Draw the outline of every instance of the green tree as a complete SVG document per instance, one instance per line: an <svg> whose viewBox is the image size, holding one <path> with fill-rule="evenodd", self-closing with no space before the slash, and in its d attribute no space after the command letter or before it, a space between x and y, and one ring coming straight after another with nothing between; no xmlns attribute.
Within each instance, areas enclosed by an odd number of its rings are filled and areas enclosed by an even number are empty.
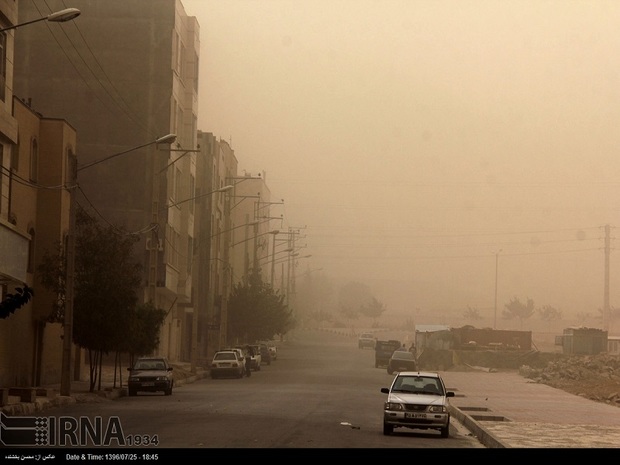
<svg viewBox="0 0 620 465"><path fill-rule="evenodd" d="M372 297L364 304L363 304L360 310L360 313L365 316L371 318L376 321L386 310L385 305L374 297Z"/></svg>
<svg viewBox="0 0 620 465"><path fill-rule="evenodd" d="M532 299L528 298L525 304L520 301L516 296L508 302L510 303L505 304L505 308L502 314L504 319L511 319L518 318L520 321L520 327L522 328L524 320L532 316L535 312L534 303Z"/></svg>
<svg viewBox="0 0 620 465"><path fill-rule="evenodd" d="M340 288L338 296L338 303L339 311L344 318L348 320L357 319L361 315L365 305L368 305L372 298L372 294L369 287L363 283L355 282L349 282Z"/></svg>
<svg viewBox="0 0 620 465"><path fill-rule="evenodd" d="M90 363L90 391L94 390L98 380L101 388L101 365L103 354L120 351L127 348L127 341L137 335L133 332L138 294L141 283L141 265L131 260L133 246L136 241L136 237L118 233L118 229L112 226L103 227L79 208L76 215L76 235L74 289L73 342L83 348L87 349ZM64 314L66 277L66 253L59 244L55 253L45 252L40 268L41 284L59 295L58 308L52 310L52 315L61 319Z"/></svg>
<svg viewBox="0 0 620 465"><path fill-rule="evenodd" d="M241 282L234 286L228 304L228 332L227 336L229 340L239 340L243 342L252 342L263 339L271 339L276 335L284 334L294 327L294 322L292 311L284 301L284 296L273 289L271 285L263 282L260 274L257 270L252 272L247 281Z"/></svg>
<svg viewBox="0 0 620 465"><path fill-rule="evenodd" d="M160 343L160 330L167 316L167 312L160 308L156 308L151 301L146 303L137 305L130 314L129 328L130 328L131 337L127 337L122 343L120 347L121 351L130 354L130 366L133 365L134 359L136 357L152 354L158 347Z"/></svg>
<svg viewBox="0 0 620 465"><path fill-rule="evenodd" d="M465 319L472 321L476 321L482 319L482 317L478 308L473 308L475 307L468 306L463 315Z"/></svg>

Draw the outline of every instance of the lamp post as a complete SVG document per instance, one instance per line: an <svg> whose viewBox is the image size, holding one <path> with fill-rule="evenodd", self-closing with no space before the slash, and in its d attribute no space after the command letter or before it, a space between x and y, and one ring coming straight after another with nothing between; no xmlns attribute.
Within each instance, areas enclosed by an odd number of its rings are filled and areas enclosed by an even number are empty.
<svg viewBox="0 0 620 465"><path fill-rule="evenodd" d="M0 29L0 32L3 32L34 23L46 20L52 22L66 22L74 19L81 14L80 10L76 8L68 8L52 13L52 14L22 23L6 27Z"/></svg>
<svg viewBox="0 0 620 465"><path fill-rule="evenodd" d="M153 141L109 156L88 164L78 167L76 160L72 160L71 181L71 185L67 187L70 196L69 217L69 231L67 237L67 246L66 255L67 263L65 288L65 310L63 322L64 330L63 341L60 394L64 396L69 396L71 392L71 360L73 332L74 279L75 261L76 209L77 205L75 192L78 186L77 181L77 176L78 172L102 162L107 161L120 155L128 153L150 145L164 143L171 143L176 139L176 135L170 134Z"/></svg>

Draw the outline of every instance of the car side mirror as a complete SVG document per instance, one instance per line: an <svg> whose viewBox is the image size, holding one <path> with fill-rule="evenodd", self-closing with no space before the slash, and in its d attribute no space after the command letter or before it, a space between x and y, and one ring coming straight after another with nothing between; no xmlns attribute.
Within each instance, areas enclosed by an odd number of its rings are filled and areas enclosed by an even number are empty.
<svg viewBox="0 0 620 465"><path fill-rule="evenodd" d="M381 392L385 394L389 394L389 388L381 388Z"/></svg>
<svg viewBox="0 0 620 465"><path fill-rule="evenodd" d="M455 393L453 391L450 391L446 392L446 397L455 397Z"/></svg>
<svg viewBox="0 0 620 465"><path fill-rule="evenodd" d="M173 367L169 367L168 366L167 371L173 371Z"/></svg>

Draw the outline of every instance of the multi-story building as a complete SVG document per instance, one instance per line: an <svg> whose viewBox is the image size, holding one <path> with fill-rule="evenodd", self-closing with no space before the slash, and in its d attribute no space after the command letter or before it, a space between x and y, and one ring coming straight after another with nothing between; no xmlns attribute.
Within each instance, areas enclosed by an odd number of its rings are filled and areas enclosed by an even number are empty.
<svg viewBox="0 0 620 465"><path fill-rule="evenodd" d="M209 182L201 182L205 189L204 198L198 210L196 222L198 239L195 254L200 271L195 276L195 288L196 304L193 310L196 314L197 322L197 355L199 360L209 361L215 351L226 346L225 336L227 301L230 290L229 255L229 239L227 207L232 194L228 180L237 174L238 160L227 142L217 139L213 134L198 131L198 141L201 151L197 171L199 180L209 178ZM223 188L225 192L214 192Z"/></svg>
<svg viewBox="0 0 620 465"><path fill-rule="evenodd" d="M43 114L68 119L77 130L78 182L86 200L81 205L109 223L141 235L135 259L143 264L143 299L169 312L161 332L159 352L174 361L183 358L182 339L188 306L192 300L195 202L189 201L198 189L196 152L198 88L199 26L195 18L187 15L180 0L77 0L70 5L82 11L80 17L61 29L45 25L23 28L15 36L15 92ZM48 0L42 4L35 2L19 2L19 21L23 22L66 8L64 0ZM172 147L152 142L168 134L176 134L176 143Z"/></svg>
<svg viewBox="0 0 620 465"><path fill-rule="evenodd" d="M0 319L0 386L26 386L58 381L60 375L62 351L62 328L60 323L49 322L56 296L39 286L37 269L45 250L53 250L58 243L66 240L69 229L70 180L75 169L76 130L63 119L47 118L30 108L29 104L14 96L14 38L22 29L6 29L18 25L17 2L5 0L0 2L0 106L0 297L3 302L9 293L15 295L18 288L36 289L35 295L24 305Z"/></svg>

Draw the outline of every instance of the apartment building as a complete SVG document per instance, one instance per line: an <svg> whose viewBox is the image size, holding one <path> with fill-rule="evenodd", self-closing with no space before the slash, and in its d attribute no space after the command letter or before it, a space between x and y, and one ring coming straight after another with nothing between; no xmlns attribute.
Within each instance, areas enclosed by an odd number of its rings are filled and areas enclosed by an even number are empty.
<svg viewBox="0 0 620 465"><path fill-rule="evenodd" d="M192 301L196 203L190 200L202 187L197 182L197 128L199 37L199 26L195 18L187 16L181 0L76 0L70 5L81 10L81 16L60 28L43 22L39 27L20 28L15 37L15 92L44 115L69 120L77 131L78 181L84 197L79 200L81 206L106 222L140 235L139 245L135 249L135 260L143 264L143 301L151 301L169 313L161 332L159 352L174 361L183 358L183 337L187 311ZM63 0L49 0L45 2L20 2L18 20L22 22L67 8ZM169 134L177 135L173 145L154 143Z"/></svg>

